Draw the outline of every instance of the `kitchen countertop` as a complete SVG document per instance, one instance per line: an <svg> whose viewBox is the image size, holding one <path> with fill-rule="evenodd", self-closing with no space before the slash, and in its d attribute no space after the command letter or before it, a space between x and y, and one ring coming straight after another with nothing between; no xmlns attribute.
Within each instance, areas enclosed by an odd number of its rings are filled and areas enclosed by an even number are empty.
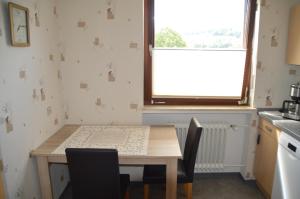
<svg viewBox="0 0 300 199"><path fill-rule="evenodd" d="M282 117L280 112L278 111L263 111L258 113L260 117L261 117L267 120L275 126L282 130L284 132L291 136L299 141L300 141L300 121L290 120L292 119L287 119Z"/></svg>

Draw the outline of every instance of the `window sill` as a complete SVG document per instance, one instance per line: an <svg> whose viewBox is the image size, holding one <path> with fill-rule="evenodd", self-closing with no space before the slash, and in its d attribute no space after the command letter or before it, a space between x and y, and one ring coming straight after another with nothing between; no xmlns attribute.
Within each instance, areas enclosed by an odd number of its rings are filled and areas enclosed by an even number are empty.
<svg viewBox="0 0 300 199"><path fill-rule="evenodd" d="M256 108L255 107L245 106L177 106L159 105L144 105L143 109L143 113L168 113L185 112L183 113L192 112L204 112L202 113L209 112L220 112L245 113L249 113L256 112Z"/></svg>

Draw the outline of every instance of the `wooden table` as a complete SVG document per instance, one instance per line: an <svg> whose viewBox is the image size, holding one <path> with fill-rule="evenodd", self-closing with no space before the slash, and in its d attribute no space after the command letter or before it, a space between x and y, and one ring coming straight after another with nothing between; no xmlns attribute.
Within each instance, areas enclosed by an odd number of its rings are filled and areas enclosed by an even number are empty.
<svg viewBox="0 0 300 199"><path fill-rule="evenodd" d="M148 148L148 154L143 156L129 155L119 155L119 163L123 165L136 165L155 164L166 165L166 199L175 199L177 190L177 160L182 157L176 133L174 126L151 126L150 130ZM48 139L40 146L36 149L31 152L32 156L36 157L37 161L38 171L39 176L42 195L42 199L52 199L52 194L49 170L49 163L66 163L66 159L65 155L52 153L58 146L80 127L80 125L65 125L56 133Z"/></svg>

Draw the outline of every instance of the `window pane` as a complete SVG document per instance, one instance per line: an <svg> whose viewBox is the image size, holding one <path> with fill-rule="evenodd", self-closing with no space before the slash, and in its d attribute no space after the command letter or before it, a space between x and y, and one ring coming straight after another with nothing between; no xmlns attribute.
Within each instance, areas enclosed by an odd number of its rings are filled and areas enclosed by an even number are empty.
<svg viewBox="0 0 300 199"><path fill-rule="evenodd" d="M224 97L234 97L238 98L241 96L244 71L246 50L222 50L218 51L198 50L162 49L154 49L152 53L153 63L152 70L153 68L153 96L158 97L159 95L168 96L199 96L203 97L207 96Z"/></svg>
<svg viewBox="0 0 300 199"><path fill-rule="evenodd" d="M206 48L243 48L244 7L244 0L155 0L155 14L154 12L155 30L155 47L167 47Z"/></svg>

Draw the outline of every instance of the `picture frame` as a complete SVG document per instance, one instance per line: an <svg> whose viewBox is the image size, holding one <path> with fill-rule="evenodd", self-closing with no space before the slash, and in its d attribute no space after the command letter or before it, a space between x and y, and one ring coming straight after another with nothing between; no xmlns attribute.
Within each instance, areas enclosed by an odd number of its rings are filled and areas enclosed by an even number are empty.
<svg viewBox="0 0 300 199"><path fill-rule="evenodd" d="M11 2L9 2L8 5L9 14L10 24L11 42L12 46L21 47L26 47L30 46L30 40L29 19L29 12L28 8L22 6Z"/></svg>

